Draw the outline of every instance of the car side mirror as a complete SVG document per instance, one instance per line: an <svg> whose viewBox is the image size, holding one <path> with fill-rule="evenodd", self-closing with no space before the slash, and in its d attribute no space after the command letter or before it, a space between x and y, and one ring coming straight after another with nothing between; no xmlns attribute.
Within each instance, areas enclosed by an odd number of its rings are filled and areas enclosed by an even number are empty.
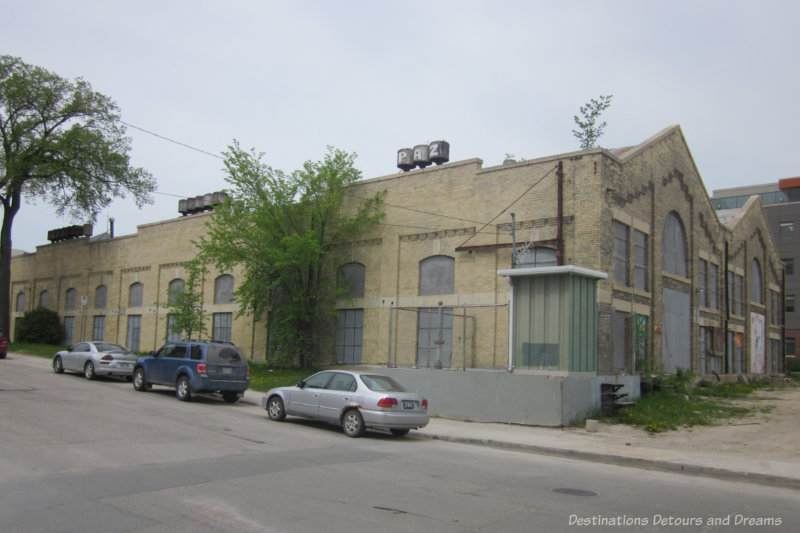
<svg viewBox="0 0 800 533"><path fill-rule="evenodd" d="M302 381L298 382L296 386L301 389L303 389L304 388L306 384L305 380L300 380Z"/></svg>
<svg viewBox="0 0 800 533"><path fill-rule="evenodd" d="M156 357L156 352L154 351L150 351L148 354L149 356Z"/></svg>

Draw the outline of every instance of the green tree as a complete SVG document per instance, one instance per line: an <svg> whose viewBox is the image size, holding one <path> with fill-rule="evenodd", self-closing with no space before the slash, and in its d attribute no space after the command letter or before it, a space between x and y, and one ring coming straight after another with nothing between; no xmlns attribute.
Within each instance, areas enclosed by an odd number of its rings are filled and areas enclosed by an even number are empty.
<svg viewBox="0 0 800 533"><path fill-rule="evenodd" d="M303 367L311 365L316 338L314 327L318 320L332 317L337 290L336 269L340 263L343 246L372 228L382 217L382 192L364 200L347 194L362 173L353 166L355 155L329 147L324 159L318 162L307 161L301 170L286 174L262 162L263 154L244 150L235 142L225 154L226 180L232 187L232 196L215 209L207 235L197 242L202 257L216 262L219 270L230 271L237 265L243 270L242 280L233 296L240 305L239 315L248 312L257 317L269 312L270 358L277 362L298 364Z"/></svg>
<svg viewBox="0 0 800 533"><path fill-rule="evenodd" d="M179 289L168 289L168 302L164 307L168 308L168 313L176 317L171 329L171 333L179 334L185 333L185 338L191 339L195 333L200 338L207 333L207 322L208 314L203 311L202 281L207 271L204 262L200 260L190 261L185 266L188 276L183 287Z"/></svg>
<svg viewBox="0 0 800 533"><path fill-rule="evenodd" d="M40 344L61 345L63 341L64 331L57 312L41 307L26 312L17 320L14 338L15 342Z"/></svg>
<svg viewBox="0 0 800 533"><path fill-rule="evenodd" d="M116 197L131 195L139 206L152 201L150 195L156 188L156 181L143 169L131 167L129 159L130 139L125 136L125 128L119 119L117 105L107 97L92 90L90 84L81 79L70 81L39 67L30 65L15 57L0 54L0 201L3 207L3 219L0 231L0 330L9 331L10 313L10 270L12 246L12 224L24 198L42 200L51 204L59 216L68 215L73 219L94 222L98 213Z"/></svg>
<svg viewBox="0 0 800 533"><path fill-rule="evenodd" d="M574 136L579 139L581 151L597 147L597 142L607 124L604 120L600 125L596 123L602 112L610 106L613 95L600 96L599 99L592 99L583 106L580 107L580 113L583 117L574 116L574 120L580 129L573 131Z"/></svg>

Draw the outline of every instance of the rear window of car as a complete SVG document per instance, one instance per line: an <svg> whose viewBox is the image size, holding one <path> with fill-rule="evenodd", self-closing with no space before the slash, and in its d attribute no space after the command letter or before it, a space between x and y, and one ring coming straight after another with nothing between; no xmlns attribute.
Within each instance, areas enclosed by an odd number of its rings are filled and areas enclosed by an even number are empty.
<svg viewBox="0 0 800 533"><path fill-rule="evenodd" d="M206 361L212 363L220 363L224 364L241 363L245 361L245 357L240 347L232 346L208 346Z"/></svg>
<svg viewBox="0 0 800 533"><path fill-rule="evenodd" d="M363 383L371 390L377 392L407 392L404 388L390 377L379 375L361 375L360 378Z"/></svg>
<svg viewBox="0 0 800 533"><path fill-rule="evenodd" d="M105 343L94 343L98 351L128 351L123 347L115 344Z"/></svg>

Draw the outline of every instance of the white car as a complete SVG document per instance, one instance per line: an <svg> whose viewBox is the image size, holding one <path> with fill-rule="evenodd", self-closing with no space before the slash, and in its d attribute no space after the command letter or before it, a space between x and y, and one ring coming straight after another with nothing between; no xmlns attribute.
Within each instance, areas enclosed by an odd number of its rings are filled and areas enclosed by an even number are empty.
<svg viewBox="0 0 800 533"><path fill-rule="evenodd" d="M351 437L358 437L368 428L388 429L393 435L404 436L412 429L422 428L429 423L428 402L421 395L407 391L391 377L372 373L338 370L326 370L313 375L294 386L271 389L262 399L262 405L271 420L280 421L289 415L321 420L341 426L345 434Z"/></svg>
<svg viewBox="0 0 800 533"><path fill-rule="evenodd" d="M125 377L130 378L133 372L134 366L138 356L126 348L118 345L104 342L82 342L72 346L67 350L63 350L56 353L53 358L52 365L54 372L59 373L66 371L72 371L82 373L86 378L91 380L100 375Z"/></svg>

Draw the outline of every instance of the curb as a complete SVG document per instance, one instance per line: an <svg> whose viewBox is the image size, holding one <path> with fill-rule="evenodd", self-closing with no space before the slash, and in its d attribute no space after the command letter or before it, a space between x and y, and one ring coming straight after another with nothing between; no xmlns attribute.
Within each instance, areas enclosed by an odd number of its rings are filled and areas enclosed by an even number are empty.
<svg viewBox="0 0 800 533"><path fill-rule="evenodd" d="M800 479L769 474L740 471L716 467L634 457L623 455L591 452L562 448L557 448L538 445L513 443L491 439L484 439L420 433L419 431L409 438L424 440L437 440L463 444L485 446L501 449L553 456L586 461L659 471L706 477L729 481L751 483L773 487L778 487L796 490L800 490Z"/></svg>

